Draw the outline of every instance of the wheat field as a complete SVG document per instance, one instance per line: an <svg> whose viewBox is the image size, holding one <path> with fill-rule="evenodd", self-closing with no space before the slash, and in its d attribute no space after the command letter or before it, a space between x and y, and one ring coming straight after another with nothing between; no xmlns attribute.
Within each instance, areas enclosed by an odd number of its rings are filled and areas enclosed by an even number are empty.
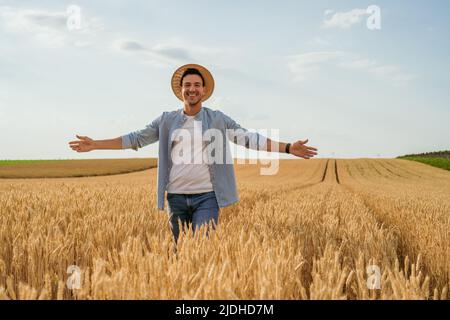
<svg viewBox="0 0 450 320"><path fill-rule="evenodd" d="M272 176L259 176L260 165L236 165L240 203L221 210L218 227L206 237L203 232L182 234L175 252L167 214L156 209L156 169L120 175L99 177L44 179L0 179L0 299L448 299L450 282L450 172L420 163L397 159L314 159L310 160L281 160L279 174ZM79 286L69 289L68 280L73 280L70 265L79 268Z"/></svg>
<svg viewBox="0 0 450 320"><path fill-rule="evenodd" d="M62 160L40 160L4 161L0 160L0 179L5 178L23 179L40 178L53 178L76 177L99 176L129 173L153 168L157 166L157 158L135 158L133 159L116 159Z"/></svg>

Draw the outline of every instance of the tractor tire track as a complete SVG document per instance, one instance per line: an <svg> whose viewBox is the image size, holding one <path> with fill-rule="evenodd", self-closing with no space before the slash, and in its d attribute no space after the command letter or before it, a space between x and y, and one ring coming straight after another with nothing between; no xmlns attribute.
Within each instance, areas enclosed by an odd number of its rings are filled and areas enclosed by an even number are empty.
<svg viewBox="0 0 450 320"><path fill-rule="evenodd" d="M337 159L335 159L335 173L336 181L339 185L340 183L339 177L338 173L337 164Z"/></svg>
<svg viewBox="0 0 450 320"><path fill-rule="evenodd" d="M393 163L389 161L386 161L385 164L390 166L394 169L399 170L399 169L410 175L415 176L419 178L423 178L422 176L416 173L412 172L411 171L406 169L400 165L398 165L398 166ZM397 162L394 163L398 164Z"/></svg>
<svg viewBox="0 0 450 320"><path fill-rule="evenodd" d="M378 175L384 178L389 178L389 177L382 174L375 166L370 160L366 160L368 161L366 162L369 166L370 164L370 167L376 171Z"/></svg>
<svg viewBox="0 0 450 320"><path fill-rule="evenodd" d="M406 178L407 180L407 177L401 175L396 173L390 169L384 166L382 162L379 160L376 161L376 165L377 165L381 167L385 170L389 172L390 173L392 174L390 175L394 175L401 178Z"/></svg>
<svg viewBox="0 0 450 320"><path fill-rule="evenodd" d="M324 182L326 175L328 167L329 162L329 158L326 163L326 165L323 173L322 180L319 182Z"/></svg>

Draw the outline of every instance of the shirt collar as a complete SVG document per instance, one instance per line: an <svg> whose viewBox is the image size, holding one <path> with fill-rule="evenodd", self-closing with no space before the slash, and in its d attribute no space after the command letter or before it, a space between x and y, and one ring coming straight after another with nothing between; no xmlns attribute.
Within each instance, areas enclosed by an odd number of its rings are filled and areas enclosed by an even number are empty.
<svg viewBox="0 0 450 320"><path fill-rule="evenodd" d="M199 112L196 114L194 119L198 121L201 121L203 117L204 109L204 107L202 106ZM182 117L185 120L187 120L187 117L184 113L184 109L182 108L178 110L178 112Z"/></svg>

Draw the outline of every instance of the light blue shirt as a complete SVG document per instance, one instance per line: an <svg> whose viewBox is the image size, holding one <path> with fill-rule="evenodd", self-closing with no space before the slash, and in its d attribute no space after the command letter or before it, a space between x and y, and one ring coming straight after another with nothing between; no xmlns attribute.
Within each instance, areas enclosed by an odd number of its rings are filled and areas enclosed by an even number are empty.
<svg viewBox="0 0 450 320"><path fill-rule="evenodd" d="M222 154L227 158L220 163L212 163L208 164L212 186L215 192L218 204L220 208L226 207L239 201L233 165L229 145L228 139L231 138L233 142L253 150L265 150L266 146L267 138L255 132L250 132L242 127L229 117L220 111L210 109L206 107L202 107L195 117L195 121L202 121L202 129L203 133L210 129L216 129L221 132L224 139ZM170 171L172 167L172 161L171 157L172 143L171 138L174 131L181 128L187 119L182 109L178 109L177 111L165 112L143 129L128 134L121 137L123 149L132 149L137 150L145 146L159 141L158 169L157 182L157 203L158 209L164 210L164 204L165 194L169 180ZM237 134L230 136L230 130Z"/></svg>

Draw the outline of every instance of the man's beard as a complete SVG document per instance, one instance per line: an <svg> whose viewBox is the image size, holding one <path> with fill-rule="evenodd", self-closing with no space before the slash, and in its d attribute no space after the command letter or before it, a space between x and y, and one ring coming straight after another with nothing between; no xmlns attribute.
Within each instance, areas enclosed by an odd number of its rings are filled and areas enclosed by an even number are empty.
<svg viewBox="0 0 450 320"><path fill-rule="evenodd" d="M198 99L192 102L188 100L189 107L190 106L194 106L198 104L201 100L202 99Z"/></svg>

